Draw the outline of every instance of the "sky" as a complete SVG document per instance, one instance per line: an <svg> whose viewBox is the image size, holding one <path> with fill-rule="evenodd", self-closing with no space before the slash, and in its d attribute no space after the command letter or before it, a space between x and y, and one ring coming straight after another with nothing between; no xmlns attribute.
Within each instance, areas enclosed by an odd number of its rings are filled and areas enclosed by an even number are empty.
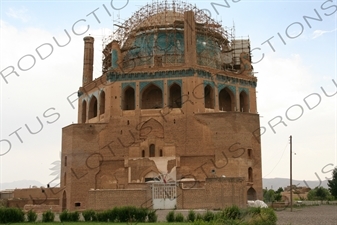
<svg viewBox="0 0 337 225"><path fill-rule="evenodd" d="M264 178L289 177L290 154L289 147L289 136L293 138L293 179L302 180L322 180L331 178L331 170L337 166L337 18L337 1L330 0L322 1L231 1L203 1L186 1L204 10L225 27L235 27L235 37L240 38L250 38L255 76L258 78L257 92L258 112L260 116L262 139L262 174ZM149 1L122 0L118 1L41 1L12 1L0 0L0 184L20 180L36 180L46 184L52 181L57 182L57 170L61 149L62 128L77 122L77 92L82 82L84 37L90 35L95 38L94 78L101 76L102 40L112 34L118 28L112 24L120 24Z"/></svg>

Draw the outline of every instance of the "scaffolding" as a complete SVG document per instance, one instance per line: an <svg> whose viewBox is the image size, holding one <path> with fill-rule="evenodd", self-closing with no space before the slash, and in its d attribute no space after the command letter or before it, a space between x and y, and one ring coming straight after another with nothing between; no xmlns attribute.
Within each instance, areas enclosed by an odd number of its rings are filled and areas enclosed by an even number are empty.
<svg viewBox="0 0 337 225"><path fill-rule="evenodd" d="M103 72L107 72L111 64L111 41L118 41L121 48L124 69L140 66L154 65L159 61L164 64L173 64L178 65L184 63L184 12L193 10L196 23L197 53L197 64L219 69L235 69L235 64L240 64L237 58L241 51L236 49L235 45L242 44L234 39L234 28L223 28L220 22L214 20L207 14L207 10L200 10L194 5L185 2L174 0L170 1L166 0L160 2L154 1L144 6L134 13L130 18L119 24L113 24L119 28L110 35L103 39ZM226 67L225 64L232 65Z"/></svg>

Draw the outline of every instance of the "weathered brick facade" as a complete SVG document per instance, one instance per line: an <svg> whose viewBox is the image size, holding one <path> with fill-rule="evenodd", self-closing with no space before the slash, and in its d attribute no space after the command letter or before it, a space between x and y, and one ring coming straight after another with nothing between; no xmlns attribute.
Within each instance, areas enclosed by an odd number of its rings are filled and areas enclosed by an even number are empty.
<svg viewBox="0 0 337 225"><path fill-rule="evenodd" d="M262 199L261 147L259 133L260 124L256 106L256 87L257 79L253 76L248 46L242 46L241 53L237 53L239 48L233 49L236 42L224 34L216 22L212 20L200 10L175 11L171 8L143 18L141 23L132 24L124 34L106 44L104 51L103 68L104 73L96 80L92 80L93 48L93 37L85 37L83 80L83 85L79 90L78 109L78 124L73 124L63 128L60 203L63 209L75 210L92 209L103 210L114 206L131 205L145 207L162 208L160 201L168 201L165 207L190 208L221 208L234 204L245 207L247 199ZM156 184L173 184L167 193L160 188L155 189ZM233 57L233 64L225 62L229 56ZM206 18L203 23L200 18ZM120 29L117 33L122 34Z"/></svg>

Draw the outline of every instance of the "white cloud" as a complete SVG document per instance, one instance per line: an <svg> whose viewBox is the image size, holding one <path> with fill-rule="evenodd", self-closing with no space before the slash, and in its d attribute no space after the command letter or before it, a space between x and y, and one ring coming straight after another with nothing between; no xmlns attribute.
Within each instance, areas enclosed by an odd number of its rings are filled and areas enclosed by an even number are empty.
<svg viewBox="0 0 337 225"><path fill-rule="evenodd" d="M316 30L313 32L313 36L312 39L315 39L323 35L323 34L330 33L337 31L337 27L336 29L328 31L320 30Z"/></svg>
<svg viewBox="0 0 337 225"><path fill-rule="evenodd" d="M6 11L6 15L10 17L11 18L17 19L25 23L26 23L30 20L30 16L27 14L28 10L27 9L22 7L22 8L19 9L15 8L9 8L7 12Z"/></svg>

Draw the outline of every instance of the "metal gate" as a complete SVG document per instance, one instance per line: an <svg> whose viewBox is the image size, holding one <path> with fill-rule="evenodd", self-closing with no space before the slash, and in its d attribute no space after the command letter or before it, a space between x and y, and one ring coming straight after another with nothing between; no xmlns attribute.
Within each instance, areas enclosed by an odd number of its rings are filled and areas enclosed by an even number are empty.
<svg viewBox="0 0 337 225"><path fill-rule="evenodd" d="M175 183L171 183L167 184L163 183L154 183L152 186L152 192L153 208L156 209L172 209L176 208L176 202L177 192L176 190L177 188Z"/></svg>

